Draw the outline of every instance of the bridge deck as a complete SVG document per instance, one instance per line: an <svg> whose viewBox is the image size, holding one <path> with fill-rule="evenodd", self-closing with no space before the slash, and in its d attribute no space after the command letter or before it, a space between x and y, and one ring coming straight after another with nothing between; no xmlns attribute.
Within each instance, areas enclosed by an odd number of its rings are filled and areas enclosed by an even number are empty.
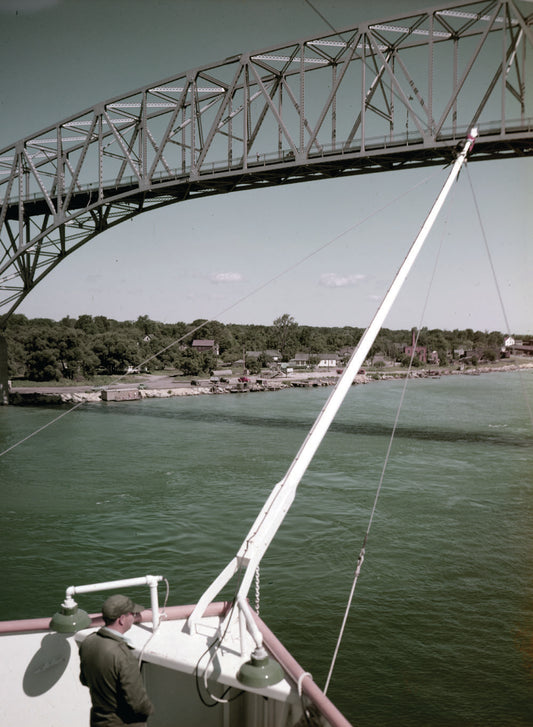
<svg viewBox="0 0 533 727"><path fill-rule="evenodd" d="M104 183L100 191L96 184L91 184L72 195L69 205L70 210L86 209L100 204L104 200L125 199L140 206L148 205L167 204L193 198L247 189L353 175L392 171L396 169L446 164L453 161L456 146L465 136L457 134L443 137L431 146L421 138L399 139L392 141L382 140L367 144L363 150L359 147L335 149L323 149L319 152L310 152L303 164L296 161L292 152L287 151L279 155L259 155L249 158L245 167L239 162L229 165L223 162L215 163L199 172L196 179L191 179L191 174L175 170L169 175L158 174L144 190L134 176L119 182ZM493 129L482 130L469 157L470 162L533 155L533 118L526 123L506 130L504 135ZM24 213L28 216L46 215L50 210L45 198L36 194L24 199ZM18 199L7 206L6 217L13 220L18 219L19 209Z"/></svg>

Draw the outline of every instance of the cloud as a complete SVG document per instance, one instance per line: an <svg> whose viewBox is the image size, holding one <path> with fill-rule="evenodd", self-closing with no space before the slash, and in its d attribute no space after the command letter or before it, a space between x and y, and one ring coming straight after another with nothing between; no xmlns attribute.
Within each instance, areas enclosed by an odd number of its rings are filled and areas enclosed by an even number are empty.
<svg viewBox="0 0 533 727"><path fill-rule="evenodd" d="M357 274L345 276L334 273L325 273L320 276L319 284L325 287L334 288L352 286L356 285L360 282L365 279L366 276L362 274Z"/></svg>
<svg viewBox="0 0 533 727"><path fill-rule="evenodd" d="M216 272L209 275L211 282L216 284L223 283L231 283L242 282L243 278L242 274L237 272Z"/></svg>

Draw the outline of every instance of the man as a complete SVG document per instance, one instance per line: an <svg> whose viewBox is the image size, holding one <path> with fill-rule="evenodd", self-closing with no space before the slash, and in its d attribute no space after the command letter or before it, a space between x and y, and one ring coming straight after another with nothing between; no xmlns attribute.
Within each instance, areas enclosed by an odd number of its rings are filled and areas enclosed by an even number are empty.
<svg viewBox="0 0 533 727"><path fill-rule="evenodd" d="M106 625L98 631L88 636L80 645L80 682L89 687L92 704L90 722L91 727L120 727L127 725L138 727L144 725L153 708L144 686L136 658L124 637L125 633L131 628L136 614L141 612L144 608L123 595L117 594L109 597L102 606L102 614Z"/></svg>

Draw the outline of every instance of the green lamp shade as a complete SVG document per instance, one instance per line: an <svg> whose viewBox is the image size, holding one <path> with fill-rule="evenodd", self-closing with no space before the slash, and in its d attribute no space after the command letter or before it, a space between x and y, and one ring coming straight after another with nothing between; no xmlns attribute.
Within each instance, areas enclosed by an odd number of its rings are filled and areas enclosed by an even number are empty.
<svg viewBox="0 0 533 727"><path fill-rule="evenodd" d="M284 677L283 671L279 663L265 655L255 656L252 654L250 661L243 664L238 673L237 678L242 685L254 688L264 688L275 684L281 681Z"/></svg>
<svg viewBox="0 0 533 727"><path fill-rule="evenodd" d="M90 627L92 623L90 616L76 605L72 607L61 606L60 610L53 615L50 624L50 629L60 633L75 633L80 630Z"/></svg>

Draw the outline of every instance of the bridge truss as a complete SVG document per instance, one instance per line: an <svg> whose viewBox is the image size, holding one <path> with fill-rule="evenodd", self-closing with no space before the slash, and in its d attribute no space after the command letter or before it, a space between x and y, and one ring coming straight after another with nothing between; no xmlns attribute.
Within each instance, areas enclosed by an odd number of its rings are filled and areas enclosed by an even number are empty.
<svg viewBox="0 0 533 727"><path fill-rule="evenodd" d="M453 3L338 30L327 34L225 59L218 64L201 67L101 103L0 151L0 321L5 321L37 283L64 258L103 231L148 210L197 197L268 186L450 162L470 126L477 125L480 136L469 159L482 160L533 154L533 13L525 14L516 0L477 0Z"/></svg>

